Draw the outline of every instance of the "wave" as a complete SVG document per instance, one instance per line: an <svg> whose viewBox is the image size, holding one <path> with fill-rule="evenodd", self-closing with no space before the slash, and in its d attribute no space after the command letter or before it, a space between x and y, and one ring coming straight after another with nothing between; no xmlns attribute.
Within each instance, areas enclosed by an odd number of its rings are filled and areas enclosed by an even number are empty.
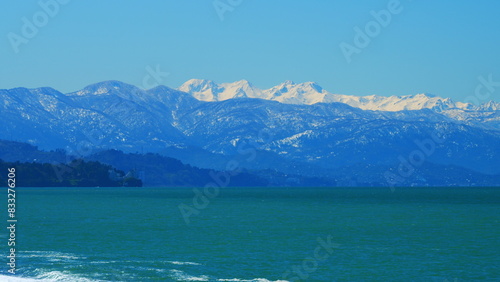
<svg viewBox="0 0 500 282"><path fill-rule="evenodd" d="M64 282L68 281L83 282L90 282L97 281L99 280L91 279L66 271L60 271L51 269L54 263L62 263L62 265L72 265L79 264L81 260L85 260L88 258L69 253L65 253L54 251L20 251L18 257L24 259L28 265L32 260L36 261L36 266L32 264L32 266L26 268L24 273L15 275L0 275L0 281L24 282L28 281L47 282Z"/></svg>
<svg viewBox="0 0 500 282"><path fill-rule="evenodd" d="M245 282L290 282L287 280L270 280L263 278L258 278L247 280L249 279L243 279L233 278L231 279L218 279L215 281L222 281Z"/></svg>
<svg viewBox="0 0 500 282"><path fill-rule="evenodd" d="M104 281L97 279L105 277L97 273L106 271L107 266L92 268L93 274L78 274L70 272L66 270L57 270L53 269L53 262L58 262L59 267L64 267L78 265L93 265L97 267L97 264L120 264L123 269L123 274L141 275L136 271L150 273L155 271L163 274L164 279L166 275L176 281L210 281L233 282L289 282L285 280L270 280L263 278L246 279L234 278L225 279L201 274L195 276L181 270L175 269L173 265L169 267L165 264L175 265L178 269L184 266L194 271L204 264L195 262L185 261L168 260L160 261L165 267L149 267L146 265L140 265L147 262L158 263L159 261L127 260L129 261L113 260L90 260L86 257L73 254L53 251L24 251L19 253L19 257L23 257L28 260L36 259L38 267L32 265L31 269L21 274L9 276L10 275L0 275L0 281L11 282L90 282ZM128 265L128 263L133 263L133 265ZM124 261L127 264L123 265Z"/></svg>
<svg viewBox="0 0 500 282"><path fill-rule="evenodd" d="M0 281L11 282L96 282L99 280L88 279L68 272L52 271L48 271L50 272L45 272L32 278L0 275Z"/></svg>
<svg viewBox="0 0 500 282"><path fill-rule="evenodd" d="M86 259L86 257L79 257L73 254L56 252L54 251L22 251L19 253L19 257L38 258L48 258L52 260L73 260Z"/></svg>
<svg viewBox="0 0 500 282"><path fill-rule="evenodd" d="M40 280L33 279L29 278L24 278L12 276L4 275L0 275L0 281L11 282L29 282L33 281L36 282L40 282Z"/></svg>
<svg viewBox="0 0 500 282"><path fill-rule="evenodd" d="M97 282L100 280L94 280L77 276L77 275L55 271L51 271L38 276L34 278L27 278L11 276L4 275L0 275L0 281L9 282L68 282L72 281L77 282ZM214 281L237 282L289 282L286 280L270 280L262 278L248 279L241 279L237 278L227 279L217 279L213 280L208 277L204 275L200 276L193 276L179 270L171 270L172 277L178 281Z"/></svg>
<svg viewBox="0 0 500 282"><path fill-rule="evenodd" d="M178 281L209 281L209 277L205 275L200 276L198 277L190 275L180 270L175 270L175 269L170 271L172 274L172 276L170 276Z"/></svg>
<svg viewBox="0 0 500 282"><path fill-rule="evenodd" d="M194 276L190 275L185 272L178 270L171 270L172 276L170 276L178 281L212 281L239 282L290 282L286 280L269 280L264 278L244 279L235 278L227 279L212 279L209 277L205 275L198 276Z"/></svg>
<svg viewBox="0 0 500 282"><path fill-rule="evenodd" d="M194 265L198 266L202 264L199 263L191 262L173 261L167 261L168 263L176 265Z"/></svg>

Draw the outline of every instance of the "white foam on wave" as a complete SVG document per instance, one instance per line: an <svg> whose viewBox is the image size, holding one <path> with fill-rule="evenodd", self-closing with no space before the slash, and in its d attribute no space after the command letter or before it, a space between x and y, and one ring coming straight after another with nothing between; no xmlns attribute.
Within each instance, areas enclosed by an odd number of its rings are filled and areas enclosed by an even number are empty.
<svg viewBox="0 0 500 282"><path fill-rule="evenodd" d="M174 261L166 261L169 263L176 265L196 265L198 266L202 264L194 262L190 262Z"/></svg>
<svg viewBox="0 0 500 282"><path fill-rule="evenodd" d="M23 251L19 252L19 257L23 257L42 258L48 258L52 260L71 260L86 259L86 257L79 257L73 254L57 252L53 251Z"/></svg>
<svg viewBox="0 0 500 282"><path fill-rule="evenodd" d="M91 261L88 263L93 264L107 264L120 263L124 263L120 261Z"/></svg>
<svg viewBox="0 0 500 282"><path fill-rule="evenodd" d="M221 281L244 282L290 282L287 280L270 280L263 278L258 278L247 280L249 279L243 279L233 278L231 279L218 279L215 281Z"/></svg>
<svg viewBox="0 0 500 282"><path fill-rule="evenodd" d="M169 270L172 274L172 278L176 279L178 281L215 281L236 282L290 282L286 280L269 280L264 278L244 279L235 278L227 279L209 279L211 278L205 275L198 276L194 276L187 274L187 273L180 270L174 270Z"/></svg>
<svg viewBox="0 0 500 282"><path fill-rule="evenodd" d="M0 281L5 282L99 282L100 280L85 278L68 272L52 271L48 271L50 272L45 272L33 278L16 277L14 276L0 275ZM183 271L174 269L175 270L170 270L171 276L174 279L178 281L210 281L233 282L290 282L286 280L269 280L264 278L246 279L233 278L229 279L219 279L211 280L208 276L204 275L198 276L194 276L190 275Z"/></svg>
<svg viewBox="0 0 500 282"><path fill-rule="evenodd" d="M24 278L12 276L2 275L0 275L0 281L9 282L32 282L32 281L36 282L40 282L40 280L37 280L29 278Z"/></svg>
<svg viewBox="0 0 500 282"><path fill-rule="evenodd" d="M44 272L37 276L32 278L18 277L12 276L0 275L0 281L11 282L96 282L99 280L88 279L68 272L52 271Z"/></svg>
<svg viewBox="0 0 500 282"><path fill-rule="evenodd" d="M172 272L172 278L176 279L178 281L209 281L209 277L205 275L200 276L198 277L190 275L180 270L176 270L170 270L171 274Z"/></svg>
<svg viewBox="0 0 500 282"><path fill-rule="evenodd" d="M84 282L89 282L98 281L92 279L81 277L77 275L67 272L54 271L50 271L41 274L36 277L37 279L41 279L42 281L67 282L65 281Z"/></svg>

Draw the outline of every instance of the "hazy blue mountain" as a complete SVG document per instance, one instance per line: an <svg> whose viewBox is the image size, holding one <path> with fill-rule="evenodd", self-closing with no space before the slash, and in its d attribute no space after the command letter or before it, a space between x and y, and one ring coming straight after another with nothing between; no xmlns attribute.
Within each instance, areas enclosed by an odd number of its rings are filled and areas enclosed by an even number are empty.
<svg viewBox="0 0 500 282"><path fill-rule="evenodd" d="M291 92L306 95L307 101L315 100L314 91L325 94L325 90L313 83L297 85L290 81L268 91L258 90L246 81L219 86L209 81L198 81L194 84L181 87L187 91L201 91L204 97L217 96L217 102L198 101L192 94L162 86L147 90L116 81L107 81L91 85L79 91L63 94L51 88L0 90L0 98L3 108L0 115L4 123L0 139L23 141L36 145L43 149L65 148L69 153L86 155L107 149L118 149L127 152L153 152L176 158L193 166L223 170L230 161L237 162L239 166L253 170L272 170L285 173L324 177L349 167L379 167L373 173L383 167L384 171L396 169L418 154L424 157L423 163L446 167L451 166L493 175L500 174L500 127L496 127L499 114L495 103L485 104L481 109L423 107L419 109L396 111L366 110L343 103L331 101L310 104L280 102L269 97ZM427 103L440 102L433 96L419 96L418 99L434 99ZM426 167L418 161L415 169ZM231 90L241 94L230 97ZM433 135L438 140L428 144ZM432 173L432 169L427 169L426 174Z"/></svg>

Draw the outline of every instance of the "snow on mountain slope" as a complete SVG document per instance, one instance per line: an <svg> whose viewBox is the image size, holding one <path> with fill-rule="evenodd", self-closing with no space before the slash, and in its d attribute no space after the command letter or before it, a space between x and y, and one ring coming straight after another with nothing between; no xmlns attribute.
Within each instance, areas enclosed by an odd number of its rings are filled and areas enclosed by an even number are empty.
<svg viewBox="0 0 500 282"><path fill-rule="evenodd" d="M451 109L489 111L495 111L500 109L500 103L491 101L479 106L475 106L468 103L456 102L449 98L443 98L429 94L423 94L400 96L392 96L388 97L375 95L365 96L356 96L330 93L314 82L307 82L297 84L291 81L287 81L281 84L265 90L258 89L245 80L232 83L226 83L218 84L210 80L192 79L183 84L178 90L189 93L198 100L205 101L221 101L234 98L257 98L276 101L288 104L307 104L340 102L363 110L394 111L412 110L431 109L437 112L443 112Z"/></svg>
<svg viewBox="0 0 500 282"><path fill-rule="evenodd" d="M224 91L219 94L219 101L235 98L257 98L266 99L266 98L261 90L253 86L252 84L245 80L241 80L233 83L225 83L221 84Z"/></svg>
<svg viewBox="0 0 500 282"><path fill-rule="evenodd" d="M289 104L313 104L321 102L325 102L325 96L330 94L320 86L313 82L309 82L297 84L291 81L287 81L279 85L264 91L269 99Z"/></svg>
<svg viewBox="0 0 500 282"><path fill-rule="evenodd" d="M195 79L191 79L186 82L177 89L190 94L197 99L201 101L217 101L218 93L222 92L219 85L210 80Z"/></svg>
<svg viewBox="0 0 500 282"><path fill-rule="evenodd" d="M0 118L3 122L0 139L24 141L47 149L66 148L78 154L104 149L118 149L130 152L173 152L184 161L202 164L208 168L216 168L211 158L218 155L220 165L226 165L224 160L234 159L239 161L248 169L282 169L286 173L302 173L313 176L325 175L340 168L356 165L398 167L401 162L399 156L409 156L420 146L416 143L436 135L444 141L435 145L434 153L426 157L425 163L460 167L489 174L499 173L500 111L487 111L455 108L438 111L452 105L450 101L427 95L419 95L404 97L383 97L375 96L359 97L331 94L314 83L297 84L290 81L264 91L255 88L246 81L218 85L207 81L192 81L181 88L188 91L206 92L223 101L209 102L199 101L190 94L163 86L145 90L118 81L108 81L94 84L74 93L64 94L50 88L0 90ZM360 107L401 107L407 109L414 107L434 107L431 109L393 111L380 111L362 110ZM243 161L249 157L244 152L255 147L259 155L254 162ZM357 108L338 102L341 98L352 104L359 103ZM498 105L494 102L483 105L484 109L492 109ZM353 171L347 178L358 177L358 171ZM231 99L238 97L263 98L259 99ZM84 152L78 151L83 145L90 150ZM442 178L440 172L431 177Z"/></svg>
<svg viewBox="0 0 500 282"><path fill-rule="evenodd" d="M366 96L356 96L330 93L314 82L296 83L290 80L266 90L258 89L245 80L229 83L218 84L209 80L192 79L183 84L178 90L186 92L198 100L211 102L227 100L237 98L257 98L275 101L285 104L308 105L319 103L342 103L362 110L379 111L388 113L411 112L426 109L438 114L442 117L432 116L428 117L435 120L449 119L462 123L487 129L500 130L500 103L492 101L487 102L481 105L475 105L468 103L456 102L449 98L444 98L429 94L423 94L387 97L374 95Z"/></svg>
<svg viewBox="0 0 500 282"><path fill-rule="evenodd" d="M477 107L476 110L487 111L499 111L500 109L500 103L498 102L490 101L488 102L483 104Z"/></svg>
<svg viewBox="0 0 500 282"><path fill-rule="evenodd" d="M359 108L366 110L395 111L410 110L431 109L439 112L447 109L458 108L464 109L469 105L464 103L456 103L449 98L443 98L428 94L422 94L402 96L394 96L386 97L373 95L369 96L362 96L360 97L356 96L333 94L331 102L341 102Z"/></svg>
<svg viewBox="0 0 500 282"><path fill-rule="evenodd" d="M289 104L312 104L324 101L324 96L328 93L315 83L311 82L296 84L291 81L287 81L279 85L266 90L262 90L253 86L252 84L245 80L229 83L218 84L210 80L191 79L178 88L179 91L187 92L199 100L204 101L222 101L235 98L257 98L276 101Z"/></svg>
<svg viewBox="0 0 500 282"><path fill-rule="evenodd" d="M243 80L232 83L227 83L217 84L210 80L191 79L178 88L178 90L192 94L197 99L203 101L222 101L234 98L257 98L266 99L268 98L260 89L256 88L246 80Z"/></svg>

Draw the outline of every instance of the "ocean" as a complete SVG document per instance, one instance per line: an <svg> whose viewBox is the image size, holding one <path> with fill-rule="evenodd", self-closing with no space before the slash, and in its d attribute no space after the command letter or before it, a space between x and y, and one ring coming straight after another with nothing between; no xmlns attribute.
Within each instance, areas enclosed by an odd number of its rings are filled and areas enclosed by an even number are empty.
<svg viewBox="0 0 500 282"><path fill-rule="evenodd" d="M201 202L191 188L17 188L16 259L17 274L13 276L7 272L8 238L6 207L0 240L4 240L0 281L304 281L500 281L500 188L398 188L394 191L384 188L222 188L218 195ZM184 214L190 214L188 224L179 207L183 207Z"/></svg>

